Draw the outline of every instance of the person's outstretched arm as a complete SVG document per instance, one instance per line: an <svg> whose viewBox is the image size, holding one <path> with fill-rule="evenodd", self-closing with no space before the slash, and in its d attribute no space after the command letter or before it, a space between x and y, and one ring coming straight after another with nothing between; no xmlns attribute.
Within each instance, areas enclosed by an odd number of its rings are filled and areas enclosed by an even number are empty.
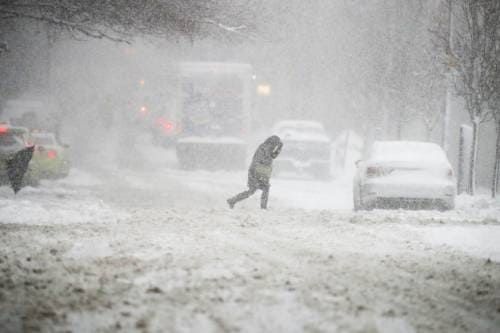
<svg viewBox="0 0 500 333"><path fill-rule="evenodd" d="M283 143L280 141L279 143L274 149L271 154L272 158L275 159L280 153L283 146Z"/></svg>

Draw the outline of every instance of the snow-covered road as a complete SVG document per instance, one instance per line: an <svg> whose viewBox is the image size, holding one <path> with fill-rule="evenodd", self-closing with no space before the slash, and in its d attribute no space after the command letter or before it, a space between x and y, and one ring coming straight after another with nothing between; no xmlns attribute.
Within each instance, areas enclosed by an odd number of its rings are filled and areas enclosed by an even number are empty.
<svg viewBox="0 0 500 333"><path fill-rule="evenodd" d="M334 180L325 184L303 178L273 180L269 211L259 211L257 195L231 210L226 207L225 198L244 189L246 173L206 172L189 172L168 168L157 168L149 172L108 170L93 172L74 170L68 179L44 183L38 189L26 188L15 198L6 187L0 189L0 331L71 331L84 332L130 330L158 332L444 332L498 332L500 326L500 204L483 199L460 198L457 210L452 212L396 211L352 212L349 180Z"/></svg>

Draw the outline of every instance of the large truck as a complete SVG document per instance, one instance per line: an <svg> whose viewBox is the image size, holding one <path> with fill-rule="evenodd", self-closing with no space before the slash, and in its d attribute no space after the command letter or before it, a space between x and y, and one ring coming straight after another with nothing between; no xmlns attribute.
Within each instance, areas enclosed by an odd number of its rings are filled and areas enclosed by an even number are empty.
<svg viewBox="0 0 500 333"><path fill-rule="evenodd" d="M188 169L207 169L211 170L220 169L240 169L245 167L247 148L247 141L250 129L250 121L252 102L253 82L252 78L253 72L252 68L249 64L235 63L200 62L185 62L179 64L179 101L177 119L177 123L180 128L180 132L176 145L176 154L181 168Z"/></svg>

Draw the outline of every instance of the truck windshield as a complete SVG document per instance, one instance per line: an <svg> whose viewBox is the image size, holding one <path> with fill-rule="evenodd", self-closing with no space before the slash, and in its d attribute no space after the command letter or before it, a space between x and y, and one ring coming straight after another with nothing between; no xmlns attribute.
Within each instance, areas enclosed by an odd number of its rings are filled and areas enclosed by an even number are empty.
<svg viewBox="0 0 500 333"><path fill-rule="evenodd" d="M209 74L199 74L187 77L184 77L182 86L184 97L183 95L183 102L182 122L185 135L197 135L204 136L208 135L219 136L240 136L244 126L243 85L242 81L237 75L231 74L221 74L217 75Z"/></svg>

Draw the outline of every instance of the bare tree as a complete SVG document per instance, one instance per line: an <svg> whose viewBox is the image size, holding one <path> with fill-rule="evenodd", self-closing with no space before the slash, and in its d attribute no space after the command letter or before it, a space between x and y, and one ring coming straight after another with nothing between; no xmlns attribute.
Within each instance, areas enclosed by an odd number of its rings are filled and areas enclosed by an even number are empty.
<svg viewBox="0 0 500 333"><path fill-rule="evenodd" d="M494 74L494 81L495 90L494 97L490 101L490 108L491 108L495 124L496 134L495 159L493 173L491 190L491 194L494 199L497 194L498 190L498 186L500 174L500 23L496 30L496 36L495 57L492 66L492 70Z"/></svg>
<svg viewBox="0 0 500 333"><path fill-rule="evenodd" d="M453 6L453 13L454 25L452 35L452 40L450 44L448 28L440 29L436 34L445 56L445 62L454 72L456 94L464 99L466 109L469 115L473 130L473 136L469 184L470 194L474 194L476 181L476 168L478 152L478 144L479 132L481 124L492 119L491 102L498 89L495 83L495 75L494 67L498 66L495 54L498 43L498 36L497 32L500 21L500 2L496 0L457 0L450 2Z"/></svg>
<svg viewBox="0 0 500 333"><path fill-rule="evenodd" d="M447 68L441 60L440 55L436 50L435 40L432 28L435 23L435 11L440 6L433 1L419 0L422 6L421 25L414 43L411 55L413 56L413 77L409 84L412 86L409 102L415 110L413 112L416 118L420 119L424 125L426 132L425 140L430 141L433 134L441 123L441 138L440 142L445 152L447 145L446 143L447 101L444 97L446 92L447 78Z"/></svg>
<svg viewBox="0 0 500 333"><path fill-rule="evenodd" d="M436 129L441 120L443 122L443 112L439 111L445 107L443 100L446 78L443 70L438 61L435 61L431 54L427 54L421 59L422 71L414 73L415 78L413 81L414 88L412 89L413 95L409 97L409 102L411 103L413 111L412 113L423 122L426 132L425 140L430 141L432 134Z"/></svg>
<svg viewBox="0 0 500 333"><path fill-rule="evenodd" d="M205 1L193 0L55 0L39 1L35 0L0 0L0 20L15 20L26 19L45 22L76 38L91 38L106 39L123 42L130 42L135 35L153 35L161 37L171 37L177 35L192 37L208 35L215 35L226 38L247 37L255 33L257 24L256 17L262 4L257 0L240 1L220 0L209 0Z"/></svg>

